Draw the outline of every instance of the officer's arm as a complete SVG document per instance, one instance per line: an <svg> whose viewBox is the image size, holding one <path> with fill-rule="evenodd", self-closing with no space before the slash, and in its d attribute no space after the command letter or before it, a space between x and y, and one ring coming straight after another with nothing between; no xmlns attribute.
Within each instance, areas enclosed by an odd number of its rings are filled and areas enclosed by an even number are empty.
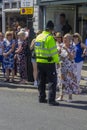
<svg viewBox="0 0 87 130"><path fill-rule="evenodd" d="M54 62L55 63L59 63L59 57L57 48L55 38L54 40L53 36L50 36L47 38L48 42L47 40L48 44L48 47L50 52L50 56L51 55Z"/></svg>

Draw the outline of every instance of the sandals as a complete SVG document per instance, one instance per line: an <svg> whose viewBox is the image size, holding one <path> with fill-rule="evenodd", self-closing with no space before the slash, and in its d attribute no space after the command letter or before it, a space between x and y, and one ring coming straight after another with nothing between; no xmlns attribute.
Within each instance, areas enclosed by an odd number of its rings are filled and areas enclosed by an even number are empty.
<svg viewBox="0 0 87 130"><path fill-rule="evenodd" d="M9 82L14 83L15 82L14 79L10 79L12 80Z"/></svg>
<svg viewBox="0 0 87 130"><path fill-rule="evenodd" d="M11 82L10 79L5 79L4 82L9 82L14 83L14 79L11 79Z"/></svg>
<svg viewBox="0 0 87 130"><path fill-rule="evenodd" d="M58 101L63 101L63 95L61 95L55 100Z"/></svg>
<svg viewBox="0 0 87 130"><path fill-rule="evenodd" d="M64 100L60 97L59 97L55 100L58 101L62 101Z"/></svg>
<svg viewBox="0 0 87 130"><path fill-rule="evenodd" d="M5 79L4 82L9 82L9 79Z"/></svg>
<svg viewBox="0 0 87 130"><path fill-rule="evenodd" d="M28 84L29 82L25 80L22 80L18 83L21 84Z"/></svg>

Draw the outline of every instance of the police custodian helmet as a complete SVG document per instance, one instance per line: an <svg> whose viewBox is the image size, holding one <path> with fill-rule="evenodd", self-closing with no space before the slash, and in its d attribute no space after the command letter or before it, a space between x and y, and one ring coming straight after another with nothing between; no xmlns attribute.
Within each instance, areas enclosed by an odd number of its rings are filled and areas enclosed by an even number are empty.
<svg viewBox="0 0 87 130"><path fill-rule="evenodd" d="M54 28L54 24L51 20L49 21L48 21L46 25L46 29L48 29L53 30Z"/></svg>

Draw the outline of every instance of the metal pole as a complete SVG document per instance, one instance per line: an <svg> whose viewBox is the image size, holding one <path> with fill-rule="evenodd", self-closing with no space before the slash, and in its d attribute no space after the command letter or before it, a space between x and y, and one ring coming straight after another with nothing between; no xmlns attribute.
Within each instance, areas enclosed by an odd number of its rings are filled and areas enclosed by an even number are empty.
<svg viewBox="0 0 87 130"><path fill-rule="evenodd" d="M5 33L5 17L4 6L4 2L2 0L2 32Z"/></svg>
<svg viewBox="0 0 87 130"><path fill-rule="evenodd" d="M79 32L79 23L78 10L78 5L76 5L76 32Z"/></svg>
<svg viewBox="0 0 87 130"><path fill-rule="evenodd" d="M34 39L35 35L33 28L33 19L32 21L33 15L28 15L27 18L27 22L29 30L29 34L28 43L28 49L27 62L28 78L29 79L27 80L32 82L34 80L33 77L33 70L31 60L31 56L30 45L32 40ZM33 3L34 4L34 0ZM34 6L35 5L33 5L33 6Z"/></svg>
<svg viewBox="0 0 87 130"><path fill-rule="evenodd" d="M46 7L44 7L43 10L43 27L45 30L46 22Z"/></svg>

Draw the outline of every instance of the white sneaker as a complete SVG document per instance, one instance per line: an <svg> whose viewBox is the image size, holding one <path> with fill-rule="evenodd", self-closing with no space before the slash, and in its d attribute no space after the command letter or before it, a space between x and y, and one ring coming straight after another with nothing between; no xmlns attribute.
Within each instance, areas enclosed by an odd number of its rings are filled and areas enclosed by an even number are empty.
<svg viewBox="0 0 87 130"><path fill-rule="evenodd" d="M64 100L60 97L59 97L55 100L58 101L62 101Z"/></svg>
<svg viewBox="0 0 87 130"><path fill-rule="evenodd" d="M68 103L72 103L73 100L72 99L68 99L67 101Z"/></svg>
<svg viewBox="0 0 87 130"><path fill-rule="evenodd" d="M37 81L34 81L34 85L36 88L37 84Z"/></svg>

